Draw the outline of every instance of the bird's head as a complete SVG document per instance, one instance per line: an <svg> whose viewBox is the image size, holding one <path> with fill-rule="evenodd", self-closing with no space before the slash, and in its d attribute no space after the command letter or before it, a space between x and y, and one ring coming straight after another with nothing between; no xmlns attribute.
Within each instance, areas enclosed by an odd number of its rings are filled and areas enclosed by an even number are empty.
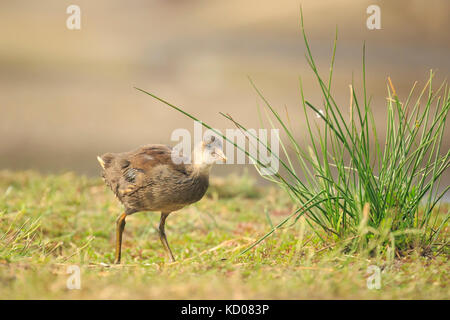
<svg viewBox="0 0 450 320"><path fill-rule="evenodd" d="M206 165L211 165L217 161L226 161L227 159L223 151L222 143L220 139L213 135L210 135L203 140L200 144L196 153L194 161L199 164Z"/></svg>

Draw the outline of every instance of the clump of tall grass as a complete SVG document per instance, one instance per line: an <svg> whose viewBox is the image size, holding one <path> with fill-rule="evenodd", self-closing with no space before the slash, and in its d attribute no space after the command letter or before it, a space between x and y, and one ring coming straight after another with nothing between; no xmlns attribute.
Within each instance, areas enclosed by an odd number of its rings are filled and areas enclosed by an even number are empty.
<svg viewBox="0 0 450 320"><path fill-rule="evenodd" d="M362 96L357 95L353 83L350 87L351 99L349 117L344 117L344 107L338 105L331 91L331 87L337 36L334 43L330 68L326 80L320 73L312 54L304 28L302 15L301 24L306 50L306 59L314 74L322 93L323 105L319 107L306 99L300 79L300 90L309 143L305 148L294 135L290 122L282 117L250 80L261 100L267 116L273 127L280 127L287 137L286 141L279 140L284 155L280 157L271 151L269 144L259 140L240 123L227 114L221 114L231 121L247 135L266 147L269 153L279 159L282 170L263 177L272 181L288 192L298 209L245 251L250 249L288 223L296 223L303 215L322 240L338 239L351 240L348 247L369 249L406 249L416 245L430 250L449 219L449 212L439 216L435 208L450 186L440 187L440 178L450 164L450 151L442 149L445 125L450 106L450 96L447 83L443 83L437 90L433 89L433 71L416 100L411 100L416 91L415 84L404 102L400 100L392 83L389 78L387 106L387 125L385 142L380 141L366 89L365 56L363 49L363 64ZM142 89L138 89L195 120L199 120L178 107ZM258 172L267 167L244 150L253 161ZM313 111L319 119L311 119L309 112ZM241 150L243 149L222 135L225 139ZM212 128L203 122L204 127Z"/></svg>

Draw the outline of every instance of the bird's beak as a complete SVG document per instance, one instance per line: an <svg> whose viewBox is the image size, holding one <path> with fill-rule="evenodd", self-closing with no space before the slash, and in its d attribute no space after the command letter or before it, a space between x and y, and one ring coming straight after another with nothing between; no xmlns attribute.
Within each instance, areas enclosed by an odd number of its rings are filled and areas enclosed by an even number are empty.
<svg viewBox="0 0 450 320"><path fill-rule="evenodd" d="M223 162L226 162L227 160L227 158L221 149L217 149L216 152L217 154Z"/></svg>

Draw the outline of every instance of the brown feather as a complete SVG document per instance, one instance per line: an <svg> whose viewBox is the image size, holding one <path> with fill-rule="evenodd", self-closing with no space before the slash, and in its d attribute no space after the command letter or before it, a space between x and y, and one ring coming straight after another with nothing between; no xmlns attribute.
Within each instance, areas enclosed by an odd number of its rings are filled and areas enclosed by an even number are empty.
<svg viewBox="0 0 450 320"><path fill-rule="evenodd" d="M209 170L198 170L191 164L175 164L172 160L172 149L164 145L147 145L130 152L118 153L108 153L101 156L103 171L103 176L105 181L125 207L126 213L129 214L140 211L153 211L172 212L201 199L207 190L209 182Z"/></svg>

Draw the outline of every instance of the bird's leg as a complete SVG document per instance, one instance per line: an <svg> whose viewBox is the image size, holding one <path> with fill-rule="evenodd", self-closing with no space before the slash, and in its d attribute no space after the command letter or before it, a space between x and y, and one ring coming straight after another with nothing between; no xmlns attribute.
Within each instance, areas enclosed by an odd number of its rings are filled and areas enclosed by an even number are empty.
<svg viewBox="0 0 450 320"><path fill-rule="evenodd" d="M114 263L119 265L121 258L121 254L122 236L126 222L125 221L126 215L127 217L126 213L122 213L118 218L116 222L116 248L115 259Z"/></svg>
<svg viewBox="0 0 450 320"><path fill-rule="evenodd" d="M170 262L175 262L175 260L168 243L165 233L165 221L169 213L161 213L161 217L159 227L159 231L160 239L163 245L165 250L169 256L170 260Z"/></svg>

